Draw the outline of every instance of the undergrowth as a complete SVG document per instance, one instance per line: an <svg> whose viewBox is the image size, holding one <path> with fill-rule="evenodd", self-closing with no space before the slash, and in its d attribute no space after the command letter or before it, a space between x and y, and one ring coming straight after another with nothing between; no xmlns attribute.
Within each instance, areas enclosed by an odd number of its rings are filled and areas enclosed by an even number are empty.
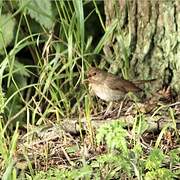
<svg viewBox="0 0 180 180"><path fill-rule="evenodd" d="M20 1L1 1L0 34L0 147L0 175L3 180L14 179L114 179L169 179L178 178L180 174L179 168L180 164L180 150L178 146L172 149L165 151L161 143L168 130L169 126L164 127L159 134L152 141L152 145L142 142L142 138L146 132L148 126L144 118L140 119L134 117L134 123L131 130L120 122L116 122L100 127L96 132L92 125L91 114L99 111L102 107L90 95L86 81L86 73L90 66L98 66L107 70L111 61L119 58L118 52L115 52L115 57L108 58L103 55L103 48L111 37L118 25L118 19L114 20L110 27L105 27L105 20L103 16L103 2L99 1L76 1L22 0ZM50 137L51 132L46 126L55 126L64 123L69 123L68 120L75 117L78 119L79 135L76 141L77 136L69 135L61 129L56 130L61 138L57 140L52 139L57 136ZM124 41L123 33L116 38L121 45L122 59L122 63L118 66L125 79L129 78L130 65L128 59L130 55L128 49L129 43ZM51 159L50 152L50 146L53 144L54 151L58 147L58 157L61 163L52 167L48 164ZM169 113L174 125L171 129L175 132L174 137L179 142L179 133L176 125L176 121L173 108L168 108ZM41 126L47 130L47 136L52 142L44 142L44 136L40 137L43 131L35 131ZM27 146L33 144L38 150L42 150L42 160L36 153L34 147L30 147L31 155ZM86 136L83 131L84 123L80 120L85 116L86 118ZM98 23L91 23L91 29L89 29L89 25L93 16ZM96 36L97 30L101 29L101 36ZM41 161L45 164L47 166L41 166ZM38 143L33 141L34 139L38 139ZM40 145L45 144L45 148ZM24 144L28 145L22 148Z"/></svg>

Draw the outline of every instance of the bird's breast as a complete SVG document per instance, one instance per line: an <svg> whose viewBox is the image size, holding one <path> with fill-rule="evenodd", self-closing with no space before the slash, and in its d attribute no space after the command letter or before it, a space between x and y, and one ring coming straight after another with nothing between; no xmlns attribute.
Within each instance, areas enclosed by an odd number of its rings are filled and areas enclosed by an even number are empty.
<svg viewBox="0 0 180 180"><path fill-rule="evenodd" d="M97 96L103 100L108 101L113 101L118 100L122 98L123 98L124 94L123 92L117 90L113 90L106 85L104 84L97 84L91 83L90 85L92 89Z"/></svg>

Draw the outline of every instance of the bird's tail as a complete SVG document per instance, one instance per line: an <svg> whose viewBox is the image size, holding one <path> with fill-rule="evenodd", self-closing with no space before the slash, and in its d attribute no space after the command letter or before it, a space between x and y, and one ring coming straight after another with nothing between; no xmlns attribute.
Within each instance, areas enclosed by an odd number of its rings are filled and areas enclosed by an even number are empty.
<svg viewBox="0 0 180 180"><path fill-rule="evenodd" d="M141 80L133 81L133 83L137 85L140 84L148 83L158 80L156 79L151 79L149 80Z"/></svg>

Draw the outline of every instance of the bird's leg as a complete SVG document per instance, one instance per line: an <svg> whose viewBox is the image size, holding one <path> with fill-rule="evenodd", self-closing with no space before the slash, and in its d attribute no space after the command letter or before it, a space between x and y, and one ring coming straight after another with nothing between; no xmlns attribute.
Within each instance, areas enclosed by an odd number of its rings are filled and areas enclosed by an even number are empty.
<svg viewBox="0 0 180 180"><path fill-rule="evenodd" d="M106 112L105 110L104 116L105 118L108 114L108 113L112 106L113 102L110 102L108 106L107 107Z"/></svg>
<svg viewBox="0 0 180 180"><path fill-rule="evenodd" d="M127 97L127 95L125 95L124 99L121 101L119 109L117 114L117 118L121 117L120 116L121 111L123 106L123 104L125 101Z"/></svg>
<svg viewBox="0 0 180 180"><path fill-rule="evenodd" d="M124 101L125 100L121 101L119 109L117 114L117 118L121 117L120 116L121 110L123 106Z"/></svg>

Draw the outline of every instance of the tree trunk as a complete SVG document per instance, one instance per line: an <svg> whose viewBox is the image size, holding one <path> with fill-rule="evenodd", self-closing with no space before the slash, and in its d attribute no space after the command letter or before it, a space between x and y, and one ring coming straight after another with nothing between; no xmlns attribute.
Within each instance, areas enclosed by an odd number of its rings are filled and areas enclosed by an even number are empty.
<svg viewBox="0 0 180 180"><path fill-rule="evenodd" d="M141 0L106 0L105 2L106 26L111 26L114 20L118 20L118 24L111 38L104 49L107 59L111 58L113 63L110 64L110 71L118 71L120 68L125 78L136 79L144 79L157 78L158 80L152 86L152 90L156 91L165 87L171 86L179 96L180 94L180 0L163 1L151 0L147 1Z"/></svg>

